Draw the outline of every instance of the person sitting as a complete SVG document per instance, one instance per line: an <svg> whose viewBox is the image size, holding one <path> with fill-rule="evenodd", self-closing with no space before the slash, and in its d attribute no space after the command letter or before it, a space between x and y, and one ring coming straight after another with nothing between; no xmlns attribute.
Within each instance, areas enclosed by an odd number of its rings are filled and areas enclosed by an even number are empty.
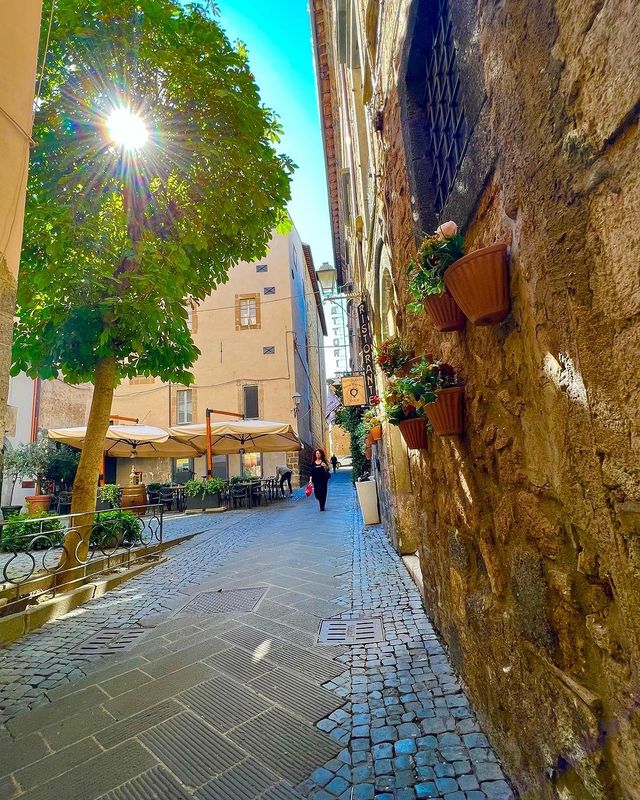
<svg viewBox="0 0 640 800"><path fill-rule="evenodd" d="M276 479L279 480L280 491L283 497L285 495L284 488L285 481L287 482L289 490L289 495L293 495L291 479L292 475L292 470L286 465L280 465L276 467Z"/></svg>

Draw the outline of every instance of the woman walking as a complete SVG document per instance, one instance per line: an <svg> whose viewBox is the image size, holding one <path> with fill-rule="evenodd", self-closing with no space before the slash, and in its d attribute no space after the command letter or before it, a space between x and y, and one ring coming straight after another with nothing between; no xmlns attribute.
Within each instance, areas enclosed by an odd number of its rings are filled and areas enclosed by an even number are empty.
<svg viewBox="0 0 640 800"><path fill-rule="evenodd" d="M309 484L313 484L314 493L319 503L320 511L324 511L326 502L328 481L330 476L330 469L323 449L315 449L314 454Z"/></svg>

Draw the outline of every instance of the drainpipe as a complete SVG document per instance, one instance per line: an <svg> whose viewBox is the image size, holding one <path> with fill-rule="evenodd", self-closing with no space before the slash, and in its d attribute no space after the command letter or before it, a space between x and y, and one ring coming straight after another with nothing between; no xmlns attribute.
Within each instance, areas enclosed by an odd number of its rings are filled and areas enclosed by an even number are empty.
<svg viewBox="0 0 640 800"><path fill-rule="evenodd" d="M36 442L38 434L41 397L41 380L39 377L34 380L32 407L31 421L30 440L31 443Z"/></svg>

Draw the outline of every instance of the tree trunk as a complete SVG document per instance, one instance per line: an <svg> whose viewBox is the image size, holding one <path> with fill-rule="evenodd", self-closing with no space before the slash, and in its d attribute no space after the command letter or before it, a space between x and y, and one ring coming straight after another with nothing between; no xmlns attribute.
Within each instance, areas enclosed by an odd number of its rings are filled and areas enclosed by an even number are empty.
<svg viewBox="0 0 640 800"><path fill-rule="evenodd" d="M109 424L116 374L116 361L112 358L105 358L98 362L95 373L94 388L84 444L73 485L72 496L71 513L87 514L87 516L74 519L74 530L65 536L64 545L66 553L61 560L60 567L65 571L58 575L58 583L76 580L83 575L81 571L68 573L68 570L85 563L88 556L93 517L96 505L97 485L105 439Z"/></svg>

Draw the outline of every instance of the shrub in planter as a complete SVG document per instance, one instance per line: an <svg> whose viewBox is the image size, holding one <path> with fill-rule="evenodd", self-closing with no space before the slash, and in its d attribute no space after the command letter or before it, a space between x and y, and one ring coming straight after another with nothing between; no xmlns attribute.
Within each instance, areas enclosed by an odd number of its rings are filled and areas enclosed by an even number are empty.
<svg viewBox="0 0 640 800"><path fill-rule="evenodd" d="M409 283L408 287L414 301L409 304L410 311L418 312L427 311L436 329L443 332L462 330L465 324L465 316L445 286L444 276L449 267L464 255L463 238L457 231L457 224L451 221L440 226L434 234L425 236L415 257L408 266Z"/></svg>
<svg viewBox="0 0 640 800"><path fill-rule="evenodd" d="M424 357L408 378L402 380L402 387L428 418L436 435L457 435L463 433L463 412L464 388L451 365Z"/></svg>
<svg viewBox="0 0 640 800"><path fill-rule="evenodd" d="M10 552L21 552L27 550L47 549L52 546L60 546L64 537L63 527L59 518L54 514L36 515L18 514L11 517L0 529L0 549Z"/></svg>
<svg viewBox="0 0 640 800"><path fill-rule="evenodd" d="M203 479L192 479L186 482L185 487L185 493L187 500L187 508L194 509L214 508L220 506L220 494L224 487L224 482L217 478L207 478Z"/></svg>
<svg viewBox="0 0 640 800"><path fill-rule="evenodd" d="M120 507L120 488L115 484L105 484L98 488L97 496L98 502L101 507L96 510L99 510Z"/></svg>
<svg viewBox="0 0 640 800"><path fill-rule="evenodd" d="M405 368L414 359L414 353L412 349L401 337L396 336L389 338L382 342L376 353L376 360L382 372L389 377L396 375Z"/></svg>
<svg viewBox="0 0 640 800"><path fill-rule="evenodd" d="M99 513L93 526L90 540L92 544L101 548L112 549L123 544L131 546L142 542L140 534L144 525L135 513L119 509Z"/></svg>

